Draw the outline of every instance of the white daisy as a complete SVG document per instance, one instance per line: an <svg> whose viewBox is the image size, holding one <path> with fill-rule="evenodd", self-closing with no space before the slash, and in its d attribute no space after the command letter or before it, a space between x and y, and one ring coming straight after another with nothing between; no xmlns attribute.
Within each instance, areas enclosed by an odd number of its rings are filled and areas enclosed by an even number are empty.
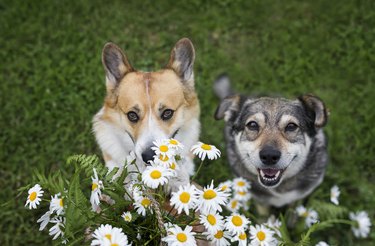
<svg viewBox="0 0 375 246"><path fill-rule="evenodd" d="M160 155L164 157L167 156L168 158L172 158L176 153L175 149L170 147L168 140L157 140L152 143L156 146L150 148L155 151L156 156L160 156Z"/></svg>
<svg viewBox="0 0 375 246"><path fill-rule="evenodd" d="M273 231L267 228L263 225L255 225L255 227L253 226L250 227L250 235L251 241L250 245L255 246L269 246L274 245L276 246L278 244L277 240L273 237L274 233Z"/></svg>
<svg viewBox="0 0 375 246"><path fill-rule="evenodd" d="M329 244L325 243L327 242L322 241L318 242L315 246L329 246Z"/></svg>
<svg viewBox="0 0 375 246"><path fill-rule="evenodd" d="M278 219L273 215L271 215L268 219L266 223L264 224L273 230L279 237L281 237L281 233L280 230L279 230L282 224L280 220Z"/></svg>
<svg viewBox="0 0 375 246"><path fill-rule="evenodd" d="M122 232L122 229L114 227L113 226L110 236L110 238L106 237L103 238L104 242L104 246L129 246L132 244L129 244L127 236Z"/></svg>
<svg viewBox="0 0 375 246"><path fill-rule="evenodd" d="M101 189L105 188L104 187L102 182L103 181L99 180L95 167L94 169L93 167L94 177L90 177L92 178L92 184L91 188L92 190L91 192L90 201L92 205L93 211L94 209L94 212L100 203L101 193Z"/></svg>
<svg viewBox="0 0 375 246"><path fill-rule="evenodd" d="M173 162L174 164L176 161L174 157L162 156L164 155L158 154L160 155L155 155L154 158L154 163L158 165L165 166L163 167L169 168Z"/></svg>
<svg viewBox="0 0 375 246"><path fill-rule="evenodd" d="M138 198L133 204L138 214L145 216L146 214L146 210L149 210L151 212L153 211L150 209L151 205L151 200L146 197L142 196L140 197L138 197Z"/></svg>
<svg viewBox="0 0 375 246"><path fill-rule="evenodd" d="M198 189L199 199L197 209L201 211L203 213L215 212L217 211L221 212L222 210L221 205L226 205L229 194L220 190L219 188L214 188L213 182L212 180L211 185L205 187L203 191L199 190Z"/></svg>
<svg viewBox="0 0 375 246"><path fill-rule="evenodd" d="M131 222L132 220L132 214L128 211L126 212L124 212L121 217L127 222Z"/></svg>
<svg viewBox="0 0 375 246"><path fill-rule="evenodd" d="M340 191L337 185L336 185L332 187L330 191L330 198L331 202L335 204L335 205L339 205L339 201L338 200L340 193Z"/></svg>
<svg viewBox="0 0 375 246"><path fill-rule="evenodd" d="M247 236L246 232L242 232L238 233L232 237L231 241L233 242L237 241L239 246L247 246Z"/></svg>
<svg viewBox="0 0 375 246"><path fill-rule="evenodd" d="M234 194L234 198L239 201L244 202L245 202L249 201L251 197L251 193L248 191L236 191Z"/></svg>
<svg viewBox="0 0 375 246"><path fill-rule="evenodd" d="M53 239L54 240L58 238L61 235L62 238L64 235L64 233L61 228L64 228L65 226L65 218L59 217L55 217L55 218L50 221L50 222L56 224L49 229L49 234L50 236L54 236Z"/></svg>
<svg viewBox="0 0 375 246"><path fill-rule="evenodd" d="M217 231L212 233L208 232L202 233L205 235L206 235L208 240L210 240L211 244L217 246L229 246L230 244L230 243L227 239L231 238L228 232L228 231L219 230Z"/></svg>
<svg viewBox="0 0 375 246"><path fill-rule="evenodd" d="M178 152L182 150L183 150L184 147L182 143L175 139L171 138L172 139L168 139L168 143L169 147L177 151Z"/></svg>
<svg viewBox="0 0 375 246"><path fill-rule="evenodd" d="M44 192L39 184L37 184L28 190L28 197L25 206L29 205L29 209L36 209L40 202Z"/></svg>
<svg viewBox="0 0 375 246"><path fill-rule="evenodd" d="M192 227L187 225L183 231L178 225L173 225L175 226L168 228L168 232L166 237L162 238L162 241L167 242L168 245L173 246L180 246L184 245L189 246L193 246L197 245L196 242L195 237L194 239L195 232L192 232Z"/></svg>
<svg viewBox="0 0 375 246"><path fill-rule="evenodd" d="M232 234L237 234L245 232L245 231L250 222L245 216L235 213L230 216L227 217L225 221L225 228Z"/></svg>
<svg viewBox="0 0 375 246"><path fill-rule="evenodd" d="M189 209L193 209L195 208L198 201L198 195L196 187L193 185L188 184L184 186L180 186L178 191L177 192L173 192L170 201L172 206L176 206L177 211L179 215L183 209L188 216L189 214Z"/></svg>
<svg viewBox="0 0 375 246"><path fill-rule="evenodd" d="M241 177L240 177L233 179L232 184L232 188L234 191L241 192L247 192L250 188L251 187L250 182L245 179Z"/></svg>
<svg viewBox="0 0 375 246"><path fill-rule="evenodd" d="M220 150L218 150L215 146L207 144L200 142L196 143L198 144L192 146L191 150L193 153L193 154L197 156L203 161L206 157L211 160L217 159L221 154Z"/></svg>
<svg viewBox="0 0 375 246"><path fill-rule="evenodd" d="M169 169L173 171L174 175L175 177L176 175L175 171L178 170L179 170L179 166L175 160L174 162L173 162L169 165Z"/></svg>
<svg viewBox="0 0 375 246"><path fill-rule="evenodd" d="M60 193L56 194L52 197L51 195L50 210L52 213L56 211L56 214L59 215L64 213L64 205L63 198L61 198L61 194Z"/></svg>
<svg viewBox="0 0 375 246"><path fill-rule="evenodd" d="M368 215L366 211L361 211L356 213L350 212L349 217L351 220L355 221L357 225L351 227L352 230L356 238L367 238L370 232L371 222Z"/></svg>
<svg viewBox="0 0 375 246"><path fill-rule="evenodd" d="M205 186L202 192L202 190L198 190L198 199L197 210L201 211L203 213L215 212L217 211L221 212L222 210L221 205L225 206L228 200L229 193L221 191L219 188L214 188L213 180L212 182L211 180L211 185Z"/></svg>
<svg viewBox="0 0 375 246"><path fill-rule="evenodd" d="M126 157L126 168L130 165L135 163L136 159L136 155L134 151L130 151L129 155Z"/></svg>
<svg viewBox="0 0 375 246"><path fill-rule="evenodd" d="M201 214L200 217L200 223L202 223L207 230L209 232L213 233L224 229L224 224L223 217L219 214L215 212L216 213Z"/></svg>
<svg viewBox="0 0 375 246"><path fill-rule="evenodd" d="M232 200L231 198L226 206L229 211L234 212L238 212L239 208L240 210L241 205L240 201L234 198L232 198Z"/></svg>
<svg viewBox="0 0 375 246"><path fill-rule="evenodd" d="M48 211L40 217L37 221L37 223L41 223L40 226L39 230L42 231L50 221L51 211Z"/></svg>
<svg viewBox="0 0 375 246"><path fill-rule="evenodd" d="M102 225L93 232L92 237L93 235L93 240L91 243L92 246L100 246L104 245L105 246L115 246L113 245L122 246L126 246L130 245L128 242L127 236L122 232L122 229L114 227L110 225L106 224L107 225Z"/></svg>
<svg viewBox="0 0 375 246"><path fill-rule="evenodd" d="M315 210L311 209L307 209L302 205L301 205L296 208L297 214L305 219L305 224L307 227L311 227L312 225L313 224L318 222L318 214Z"/></svg>
<svg viewBox="0 0 375 246"><path fill-rule="evenodd" d="M108 224L104 225L100 225L100 227L95 230L92 234L93 238L93 240L91 243L92 246L94 246L103 245L105 240L104 239L106 238L110 240L111 240L112 236L112 226Z"/></svg>
<svg viewBox="0 0 375 246"><path fill-rule="evenodd" d="M218 186L221 191L228 192L230 193L232 189L232 181L228 180L228 181L223 182L218 185Z"/></svg>
<svg viewBox="0 0 375 246"><path fill-rule="evenodd" d="M142 176L142 180L145 185L149 187L154 189L161 185L168 183L169 179L169 178L173 176L173 172L171 170L164 167L153 164L150 165L152 166L147 166L145 170L143 171Z"/></svg>
<svg viewBox="0 0 375 246"><path fill-rule="evenodd" d="M141 187L143 186L142 184L135 181L131 181L129 185L129 190L132 195L134 200L137 200L139 197L143 196L143 191L142 193Z"/></svg>

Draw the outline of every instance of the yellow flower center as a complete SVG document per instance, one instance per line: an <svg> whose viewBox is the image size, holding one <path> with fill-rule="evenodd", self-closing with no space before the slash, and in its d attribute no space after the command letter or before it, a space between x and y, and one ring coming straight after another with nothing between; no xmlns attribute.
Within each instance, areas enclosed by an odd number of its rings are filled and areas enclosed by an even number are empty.
<svg viewBox="0 0 375 246"><path fill-rule="evenodd" d="M112 246L120 246L116 243L112 244L110 245Z"/></svg>
<svg viewBox="0 0 375 246"><path fill-rule="evenodd" d="M93 191L97 189L98 185L97 183L92 183L92 191Z"/></svg>
<svg viewBox="0 0 375 246"><path fill-rule="evenodd" d="M210 214L207 216L207 220L211 225L215 225L216 224L216 220L215 216L214 216Z"/></svg>
<svg viewBox="0 0 375 246"><path fill-rule="evenodd" d="M215 198L217 195L215 191L210 189L210 190L205 191L203 195L204 199L209 200Z"/></svg>
<svg viewBox="0 0 375 246"><path fill-rule="evenodd" d="M179 197L181 202L184 203L188 203L190 200L190 194L187 192L182 192Z"/></svg>
<svg viewBox="0 0 375 246"><path fill-rule="evenodd" d="M266 236L264 232L263 231L259 231L256 235L259 240L260 241L261 241L265 240Z"/></svg>
<svg viewBox="0 0 375 246"><path fill-rule="evenodd" d="M156 170L152 171L150 174L151 178L155 179L159 179L161 176L162 175L160 171Z"/></svg>
<svg viewBox="0 0 375 246"><path fill-rule="evenodd" d="M178 145L178 141L176 140L172 139L168 142L173 145Z"/></svg>
<svg viewBox="0 0 375 246"><path fill-rule="evenodd" d="M228 187L227 185L223 185L221 188L221 191L225 191Z"/></svg>
<svg viewBox="0 0 375 246"><path fill-rule="evenodd" d="M105 237L110 240L111 240L111 234L106 234Z"/></svg>
<svg viewBox="0 0 375 246"><path fill-rule="evenodd" d="M306 217L304 218L308 217L308 212L306 210L302 215L302 217Z"/></svg>
<svg viewBox="0 0 375 246"><path fill-rule="evenodd" d="M63 198L62 200L61 198L59 203L60 207L63 207Z"/></svg>
<svg viewBox="0 0 375 246"><path fill-rule="evenodd" d="M220 239L222 238L224 234L223 231L220 230L218 231L217 232L214 236L215 238Z"/></svg>
<svg viewBox="0 0 375 246"><path fill-rule="evenodd" d="M30 201L34 201L36 199L37 195L37 193L36 192L32 192L30 195L30 199L29 197Z"/></svg>
<svg viewBox="0 0 375 246"><path fill-rule="evenodd" d="M236 208L237 204L238 204L237 200L233 200L231 204L231 208L233 209Z"/></svg>
<svg viewBox="0 0 375 246"><path fill-rule="evenodd" d="M212 147L210 145L206 144L202 144L201 147L202 149L208 151L212 149Z"/></svg>
<svg viewBox="0 0 375 246"><path fill-rule="evenodd" d="M176 169L176 163L173 162L170 166L171 169L174 170Z"/></svg>
<svg viewBox="0 0 375 246"><path fill-rule="evenodd" d="M246 233L241 233L239 236L240 241L241 240L245 240L247 237Z"/></svg>
<svg viewBox="0 0 375 246"><path fill-rule="evenodd" d="M164 158L161 154L159 157L159 158L161 161L166 162L169 160L168 156L164 156Z"/></svg>
<svg viewBox="0 0 375 246"><path fill-rule="evenodd" d="M184 242L187 241L187 236L183 233L178 233L176 237L178 238L176 239L180 242Z"/></svg>
<svg viewBox="0 0 375 246"><path fill-rule="evenodd" d="M142 206L147 208L151 203L151 201L149 199L145 198L141 201L141 204Z"/></svg>
<svg viewBox="0 0 375 246"><path fill-rule="evenodd" d="M236 226L242 226L243 222L241 217L236 215L232 217L232 223Z"/></svg>
<svg viewBox="0 0 375 246"><path fill-rule="evenodd" d="M242 196L246 195L246 192L243 192L240 191L236 193L240 195Z"/></svg>
<svg viewBox="0 0 375 246"><path fill-rule="evenodd" d="M243 181L239 181L238 183L237 181L237 185L241 187L245 186L245 182Z"/></svg>
<svg viewBox="0 0 375 246"><path fill-rule="evenodd" d="M168 146L164 145L161 145L159 148L160 151L163 152L167 152L169 150Z"/></svg>

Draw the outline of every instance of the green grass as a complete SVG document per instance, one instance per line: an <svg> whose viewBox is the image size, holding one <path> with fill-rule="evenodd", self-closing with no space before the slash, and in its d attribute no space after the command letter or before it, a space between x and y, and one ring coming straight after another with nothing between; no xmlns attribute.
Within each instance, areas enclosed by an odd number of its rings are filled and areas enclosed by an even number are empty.
<svg viewBox="0 0 375 246"><path fill-rule="evenodd" d="M25 195L17 196L17 189L32 182L32 173L36 168L51 172L60 169L68 156L77 153L100 153L91 131L91 118L101 106L105 94L104 73L101 63L101 50L106 41L113 41L125 50L132 64L139 69L148 70L161 68L167 62L170 50L178 39L189 36L196 48L196 84L201 104L202 140L216 145L223 150L225 145L222 134L223 122L214 122L213 115L218 102L212 92L212 82L219 73L226 72L230 75L237 90L246 93L266 92L277 93L292 98L304 93L312 93L322 98L330 109L330 119L326 129L329 139L330 164L326 178L322 186L327 190L334 184L338 184L342 190L341 202L354 210L366 209L374 219L375 193L374 138L375 109L375 5L370 1L197 1L71 1L0 1L0 129L0 199L1 206L0 219L0 245L49 245L50 241L45 232L40 233L35 222L39 215L24 209ZM213 179L220 181L232 176L227 168L225 157L204 167L199 179L203 185ZM333 244L348 245L354 244L351 235L342 236L341 230L330 229L326 240ZM357 241L357 245L372 245L375 241L375 233L373 229L368 240Z"/></svg>

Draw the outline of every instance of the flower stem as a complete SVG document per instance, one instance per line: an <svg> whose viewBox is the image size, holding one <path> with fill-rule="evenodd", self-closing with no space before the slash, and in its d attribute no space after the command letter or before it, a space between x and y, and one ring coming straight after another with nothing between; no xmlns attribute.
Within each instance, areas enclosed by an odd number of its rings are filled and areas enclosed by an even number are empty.
<svg viewBox="0 0 375 246"><path fill-rule="evenodd" d="M191 180L194 181L201 168L203 164L203 160L202 160L199 166L197 171L194 175Z"/></svg>

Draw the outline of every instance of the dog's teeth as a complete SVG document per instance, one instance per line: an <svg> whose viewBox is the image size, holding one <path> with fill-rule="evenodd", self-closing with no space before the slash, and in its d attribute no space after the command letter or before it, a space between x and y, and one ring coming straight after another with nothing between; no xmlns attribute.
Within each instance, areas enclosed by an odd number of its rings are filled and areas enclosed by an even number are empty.
<svg viewBox="0 0 375 246"><path fill-rule="evenodd" d="M265 179L265 175L262 169L260 169L260 173L263 179L264 177Z"/></svg>
<svg viewBox="0 0 375 246"><path fill-rule="evenodd" d="M280 174L281 173L280 170L275 174L275 179L276 177L277 179Z"/></svg>

